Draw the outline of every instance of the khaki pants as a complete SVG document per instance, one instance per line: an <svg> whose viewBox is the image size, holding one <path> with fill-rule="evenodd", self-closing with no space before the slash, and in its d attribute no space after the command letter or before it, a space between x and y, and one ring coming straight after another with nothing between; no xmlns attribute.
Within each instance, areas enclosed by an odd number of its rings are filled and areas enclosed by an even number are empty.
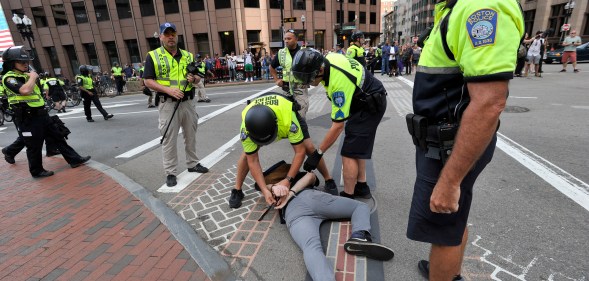
<svg viewBox="0 0 589 281"><path fill-rule="evenodd" d="M197 96L198 100L203 100L208 99L203 81L205 80L203 79L201 79L199 83L195 85L198 86L195 88L196 94L196 98Z"/></svg>
<svg viewBox="0 0 589 281"><path fill-rule="evenodd" d="M308 110L309 106L309 99L308 90L309 89L305 88L294 89L294 95L295 99L300 106L301 109L298 112L301 117L306 119L306 114ZM290 95L291 94L287 92L286 94Z"/></svg>
<svg viewBox="0 0 589 281"><path fill-rule="evenodd" d="M176 144L180 127L182 127L183 133L187 167L194 167L199 161L196 152L196 136L198 121L198 115L195 107L194 100L189 100L181 102L172 120L162 146L163 165L166 175L177 175L177 166L178 160ZM168 98L166 102L161 101L158 108L159 114L159 126L160 134L163 135L174 110L176 102Z"/></svg>

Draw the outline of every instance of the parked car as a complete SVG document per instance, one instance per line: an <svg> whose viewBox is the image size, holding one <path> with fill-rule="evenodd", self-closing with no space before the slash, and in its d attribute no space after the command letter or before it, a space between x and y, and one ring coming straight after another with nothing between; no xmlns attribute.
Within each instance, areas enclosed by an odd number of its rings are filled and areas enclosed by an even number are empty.
<svg viewBox="0 0 589 281"><path fill-rule="evenodd" d="M564 51L564 48L560 48L558 49L553 51L549 51L546 56L545 63L549 64L552 63L561 63L562 56ZM577 61L580 62L585 61L589 61L589 42L587 42L577 47Z"/></svg>

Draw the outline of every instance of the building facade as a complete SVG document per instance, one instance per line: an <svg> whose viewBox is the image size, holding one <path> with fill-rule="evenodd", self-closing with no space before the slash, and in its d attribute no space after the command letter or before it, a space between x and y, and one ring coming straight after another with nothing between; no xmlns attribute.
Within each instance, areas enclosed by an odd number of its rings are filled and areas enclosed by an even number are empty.
<svg viewBox="0 0 589 281"><path fill-rule="evenodd" d="M178 46L201 55L218 53L222 55L232 52L240 54L247 48L274 50L282 46L281 17L295 19L284 24L284 30L293 29L299 33L299 40L317 48L331 49L337 40L336 23L343 21L366 33L369 39L380 34L380 0L346 0L342 3L326 0L170 0L163 1L150 0L44 0L0 0L16 45L28 45L22 38L11 18L15 14L21 17L26 14L33 22L34 46L39 58L42 69L72 79L81 64L93 65L96 71L109 71L115 61L121 64L135 64L144 61L147 52L159 46L159 24L169 21L176 24L178 31ZM300 22L303 15L306 21Z"/></svg>
<svg viewBox="0 0 589 281"><path fill-rule="evenodd" d="M568 24L570 29L577 29L577 36L581 36L583 42L589 41L589 0L521 0L522 7L524 11L525 28L527 33L532 36L538 31L545 31L547 34L547 40L551 47L558 47L562 42L563 38L567 36L569 31L563 31L563 24Z"/></svg>

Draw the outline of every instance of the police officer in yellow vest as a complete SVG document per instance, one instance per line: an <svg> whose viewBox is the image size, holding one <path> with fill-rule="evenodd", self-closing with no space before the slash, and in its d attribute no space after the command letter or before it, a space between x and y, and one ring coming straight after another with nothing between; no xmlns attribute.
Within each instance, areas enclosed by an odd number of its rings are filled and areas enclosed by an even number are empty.
<svg viewBox="0 0 589 281"><path fill-rule="evenodd" d="M310 48L298 52L294 59L292 69L293 76L299 83L316 86L322 83L326 90L328 99L332 102L332 111L331 115L332 125L316 151L307 158L303 168L308 171L315 169L324 152L334 144L345 128L345 137L341 151L343 168L344 184L344 191L340 192L340 196L370 198L371 194L370 189L366 182L366 160L371 158L377 128L386 110L386 91L381 82L373 77L362 65L353 59L337 53L331 53L323 57L321 53Z"/></svg>
<svg viewBox="0 0 589 281"><path fill-rule="evenodd" d="M244 194L242 190L242 185L249 171L256 182L257 187L263 194L267 203L271 204L275 202L274 197L267 187L263 175L258 152L261 147L282 139L288 139L292 146L295 153L287 177L273 187L274 192L280 190L287 193L293 182L294 178L299 171L306 154L311 154L315 149L309 134L305 119L300 117L294 107L292 97L285 94L268 93L251 101L242 112L242 121L240 131L243 152L237 164L237 173L235 189L232 190L229 200L229 207L234 208L240 207ZM337 196L337 188L330 176L324 161L320 161L319 170L325 178L325 191Z"/></svg>
<svg viewBox="0 0 589 281"><path fill-rule="evenodd" d="M196 152L196 134L198 122L198 116L195 109L193 83L198 82L200 78L187 72L186 67L194 61L194 56L190 53L177 47L177 35L176 26L172 23L166 22L160 26L160 40L163 46L149 52L145 62L144 82L146 86L157 92L156 101L159 112L159 129L162 136L170 122L169 130L166 134L162 146L163 164L166 175L166 186L174 186L178 183L176 179L178 158L176 145L179 130L182 126L186 153L186 163L189 172L207 173L208 169L200 164ZM171 119L177 103L177 111Z"/></svg>
<svg viewBox="0 0 589 281"><path fill-rule="evenodd" d="M27 148L27 156L29 164L29 171L33 177L46 177L55 174L51 171L43 169L41 152L44 139L53 142L66 161L74 168L79 166L89 160L90 156L82 157L72 148L68 145L63 136L59 132L44 107L45 103L42 97L41 91L36 82L38 75L36 72L29 72L29 63L32 59L28 52L24 50L22 46L11 47L4 51L2 58L4 62L3 69L3 76L2 80L9 102L15 113L15 117L14 121L19 135Z"/></svg>
<svg viewBox="0 0 589 281"><path fill-rule="evenodd" d="M94 81L90 74L91 66L81 65L79 68L80 74L76 76L76 80L80 90L83 99L84 111L86 118L88 122L94 122L91 112L91 105L93 102L95 106L103 116L104 120L108 120L114 116L113 114L109 114L104 110L102 106L95 88L94 87Z"/></svg>
<svg viewBox="0 0 589 281"><path fill-rule="evenodd" d="M438 2L435 7L434 26L423 48L417 68L413 93L413 115L408 115L407 120L416 148L416 165L417 173L408 223L407 238L432 244L428 262L423 260L417 263L421 273L430 280L461 280L461 266L468 237L467 223L473 192L473 186L478 176L491 160L495 148L499 117L506 104L509 80L513 78L519 45L524 32L523 16L517 0L451 0Z"/></svg>
<svg viewBox="0 0 589 281"><path fill-rule="evenodd" d="M351 36L351 44L348 48L346 53L347 57L352 58L358 61L361 65L365 67L366 65L366 60L364 56L364 52L365 52L364 48L362 47L364 43L364 34L360 31L355 31Z"/></svg>
<svg viewBox="0 0 589 281"><path fill-rule="evenodd" d="M115 81L117 90L117 95L121 95L123 92L124 81L123 78L123 69L119 65L116 61L111 69L112 76Z"/></svg>
<svg viewBox="0 0 589 281"><path fill-rule="evenodd" d="M204 102L208 103L211 101L208 97L206 93L204 82L204 79L199 79L199 81L196 85L197 99L198 102ZM206 64L202 59L199 53L196 56L197 60L197 64L199 69L199 72L205 74L207 73L213 76L215 75L209 70L206 70Z"/></svg>
<svg viewBox="0 0 589 281"><path fill-rule="evenodd" d="M293 87L292 95L293 93L296 101L301 109L297 110L302 118L306 118L306 114L308 109L309 103L308 91L307 87L302 87L291 85L292 78L290 75L292 60L297 52L301 49L297 42L298 36L294 30L288 30L284 35L284 39L285 47L279 51L271 63L270 67L270 71L276 84L283 89L283 91L289 95L291 95L291 86ZM282 65L282 79L278 79L278 74L276 69Z"/></svg>
<svg viewBox="0 0 589 281"><path fill-rule="evenodd" d="M49 103L50 102L54 102L54 108L57 109L57 113L63 112L64 113L66 112L65 108L66 102L67 97L63 88L65 84L62 80L52 77L48 73L44 73L46 78L45 81L41 83L44 92Z"/></svg>

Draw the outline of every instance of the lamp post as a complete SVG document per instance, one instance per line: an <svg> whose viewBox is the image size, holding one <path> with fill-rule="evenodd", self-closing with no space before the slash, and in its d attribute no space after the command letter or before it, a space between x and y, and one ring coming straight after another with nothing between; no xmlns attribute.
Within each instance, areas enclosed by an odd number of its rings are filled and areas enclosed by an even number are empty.
<svg viewBox="0 0 589 281"><path fill-rule="evenodd" d="M415 36L414 38L419 36L418 24L419 18L417 15L414 17L415 25Z"/></svg>
<svg viewBox="0 0 589 281"><path fill-rule="evenodd" d="M575 7L575 1L569 0L569 2L564 6L565 14L565 24L568 24L568 20L569 18L572 14ZM570 27L569 30L563 32L561 36L561 40L562 42L564 35L565 37L566 32L570 30Z"/></svg>
<svg viewBox="0 0 589 281"><path fill-rule="evenodd" d="M306 20L305 15L303 15L301 16L301 20L303 27L303 46L306 46L306 35L305 22Z"/></svg>
<svg viewBox="0 0 589 281"><path fill-rule="evenodd" d="M23 38L27 40L31 49L31 55L33 58L33 65L36 72L42 71L41 66L35 51L34 43L33 43L35 39L32 30L32 20L25 15L21 18L16 14L13 14L12 20L16 25L19 32Z"/></svg>

